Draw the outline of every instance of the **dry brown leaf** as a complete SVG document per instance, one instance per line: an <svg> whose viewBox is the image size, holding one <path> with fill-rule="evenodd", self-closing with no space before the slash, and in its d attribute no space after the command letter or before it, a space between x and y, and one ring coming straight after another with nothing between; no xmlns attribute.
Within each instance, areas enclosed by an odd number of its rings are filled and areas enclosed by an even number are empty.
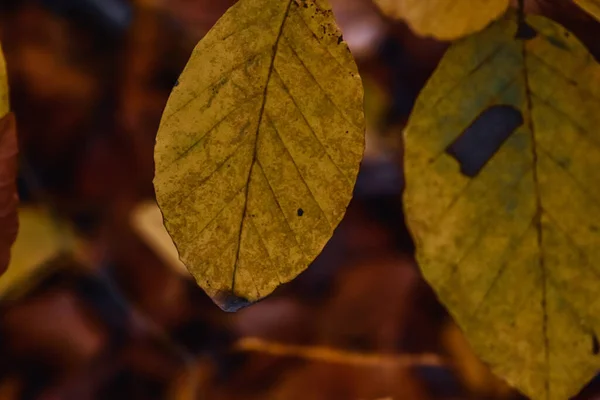
<svg viewBox="0 0 600 400"><path fill-rule="evenodd" d="M8 265L10 254L10 248L16 237L18 227L17 208L18 200L16 188L17 162L17 153L18 149L16 137L16 125L14 115L10 113L0 120L0 273L4 272Z"/></svg>

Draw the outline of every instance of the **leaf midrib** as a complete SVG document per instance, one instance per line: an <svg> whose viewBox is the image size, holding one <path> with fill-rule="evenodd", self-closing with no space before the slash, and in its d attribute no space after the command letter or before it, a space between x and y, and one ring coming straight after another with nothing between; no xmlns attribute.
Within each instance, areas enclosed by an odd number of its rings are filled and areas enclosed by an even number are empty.
<svg viewBox="0 0 600 400"><path fill-rule="evenodd" d="M236 256L235 256L232 274L231 289L231 293L235 296L235 285L241 247L242 234L244 229L244 223L247 211L249 190L252 174L257 158L258 138L267 100L267 95L269 84L274 68L274 64L277 54L280 40L283 35L283 31L290 12L292 3L295 0L288 0L286 10L283 16L281 24L273 46L273 51L272 56L267 74L261 107L259 112L258 121L255 133L255 139L252 158L246 181L245 187L244 204L240 222L237 244Z"/></svg>
<svg viewBox="0 0 600 400"><path fill-rule="evenodd" d="M528 57L526 45L527 41L523 39L516 40L522 40L521 44L524 82L527 113L527 124L531 134L532 169L536 204L536 215L534 216L537 235L537 240L539 255L539 265L541 273L542 285L542 298L541 305L543 314L542 327L544 346L545 369L544 390L546 399L550 399L550 383L549 378L550 374L549 351L548 323L547 302L547 272L544 258L543 247L543 235L542 216L543 210L540 192L540 184L538 174L538 152L532 115L532 93L529 82L527 61Z"/></svg>

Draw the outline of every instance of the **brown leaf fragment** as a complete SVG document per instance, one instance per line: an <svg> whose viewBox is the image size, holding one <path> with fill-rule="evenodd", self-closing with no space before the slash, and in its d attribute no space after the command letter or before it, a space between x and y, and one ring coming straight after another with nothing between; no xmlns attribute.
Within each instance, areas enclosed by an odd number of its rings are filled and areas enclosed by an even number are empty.
<svg viewBox="0 0 600 400"><path fill-rule="evenodd" d="M18 226L17 208L18 200L16 185L18 148L16 134L16 124L14 114L9 113L0 120L0 273L3 273L7 268L10 257L10 249L16 237Z"/></svg>

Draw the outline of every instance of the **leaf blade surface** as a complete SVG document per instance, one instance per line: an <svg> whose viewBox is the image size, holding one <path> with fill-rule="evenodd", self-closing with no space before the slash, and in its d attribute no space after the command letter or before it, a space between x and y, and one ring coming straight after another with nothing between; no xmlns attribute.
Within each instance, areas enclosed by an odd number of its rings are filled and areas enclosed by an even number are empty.
<svg viewBox="0 0 600 400"><path fill-rule="evenodd" d="M355 63L335 23L330 6L324 0L244 0L231 7L195 49L166 106L159 130L155 152L156 170L154 185L167 229L173 238L182 259L199 284L222 308L233 310L268 295L277 286L294 278L318 255L340 221L350 199L364 148L363 90Z"/></svg>
<svg viewBox="0 0 600 400"><path fill-rule="evenodd" d="M420 96L405 132L405 159L406 189L404 198L409 227L417 243L417 258L425 276L466 334L475 350L503 378L533 399L563 399L573 395L597 372L600 360L593 350L594 338L600 330L600 304L594 295L599 288L600 242L597 227L600 220L600 180L596 172L600 166L599 127L600 119L600 67L581 43L559 25L541 17L527 17L527 23L538 33L532 40L516 40L517 18L511 11L505 17L480 33L456 42L450 49ZM506 139L474 177L462 174L459 160L448 149L489 109L507 106L521 114L523 123L510 131Z"/></svg>

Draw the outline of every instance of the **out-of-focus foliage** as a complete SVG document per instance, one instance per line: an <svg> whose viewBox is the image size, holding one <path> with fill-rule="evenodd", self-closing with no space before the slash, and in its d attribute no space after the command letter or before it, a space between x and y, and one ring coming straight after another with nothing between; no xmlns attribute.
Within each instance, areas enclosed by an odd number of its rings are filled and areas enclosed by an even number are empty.
<svg viewBox="0 0 600 400"><path fill-rule="evenodd" d="M451 40L466 36L482 29L505 12L509 4L509 0L374 0L385 14L390 17L404 20L417 34L424 36L431 36L440 40Z"/></svg>
<svg viewBox="0 0 600 400"><path fill-rule="evenodd" d="M518 26L516 13L511 12L487 29L453 45L420 95L406 130L405 166L406 186L404 201L408 223L417 245L417 258L423 273L466 334L478 355L510 383L534 399L563 399L575 395L600 367L596 336L600 330L600 308L597 300L600 239L598 224L600 220L600 182L597 172L600 167L600 137L596 128L600 123L600 67L582 44L560 25L542 17L527 17L525 25Z"/></svg>
<svg viewBox="0 0 600 400"><path fill-rule="evenodd" d="M5 274L0 277L0 300L5 301L9 298L18 297L35 285L39 280L43 279L44 273L42 272L46 262L63 253L71 252L74 248L75 238L70 228L59 222L44 209L33 207L24 207L19 210L19 230L12 251L9 267Z"/></svg>
<svg viewBox="0 0 600 400"><path fill-rule="evenodd" d="M596 0L573 0L574 2L599 21L600 21L600 1Z"/></svg>
<svg viewBox="0 0 600 400"><path fill-rule="evenodd" d="M200 286L224 309L234 311L271 293L276 287L293 279L308 266L322 250L342 218L349 203L364 150L363 88L357 68L326 1L272 0L242 0L227 11L195 49L166 106L157 138L155 188L167 229L173 238L181 257Z"/></svg>

